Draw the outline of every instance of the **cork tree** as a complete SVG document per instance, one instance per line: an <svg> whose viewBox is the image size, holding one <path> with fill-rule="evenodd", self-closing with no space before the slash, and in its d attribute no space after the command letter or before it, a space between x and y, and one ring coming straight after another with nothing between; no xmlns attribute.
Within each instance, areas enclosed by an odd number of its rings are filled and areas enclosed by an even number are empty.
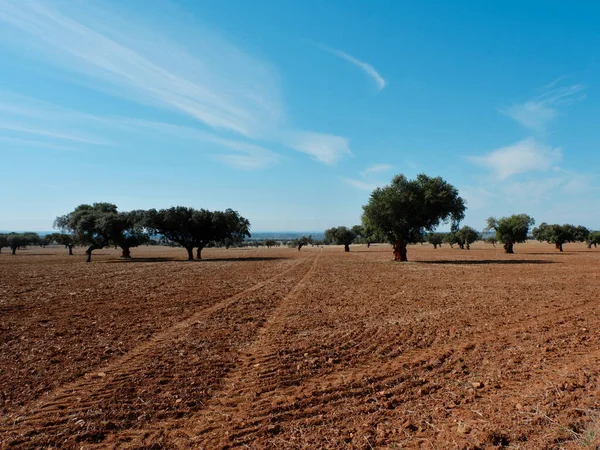
<svg viewBox="0 0 600 450"><path fill-rule="evenodd" d="M452 231L457 231L460 221L464 218L465 202L459 195L457 189L440 177L430 177L424 174L419 174L415 180L409 180L403 175L396 175L389 186L375 189L372 194L367 205L363 206L363 224L372 227L385 236L394 247L394 260L399 261L407 261L407 244L412 243L423 242L425 233L431 232L442 223L451 223Z"/></svg>
<svg viewBox="0 0 600 450"><path fill-rule="evenodd" d="M544 222L536 228L534 228L532 233L535 239L541 242L547 242L555 245L556 249L562 252L564 244L574 242L586 242L590 233L587 228L580 226L575 226L568 224L561 225L555 224L548 224Z"/></svg>
<svg viewBox="0 0 600 450"><path fill-rule="evenodd" d="M495 231L496 239L497 241L502 243L506 253L514 254L514 244L526 242L529 233L529 229L535 224L535 220L526 214L518 214L507 217L503 217L499 219L490 216L487 220L487 226L484 232Z"/></svg>
<svg viewBox="0 0 600 450"><path fill-rule="evenodd" d="M465 225L461 228L455 233L459 245L461 249L465 248L468 250L470 249L470 245L480 239L479 233L473 228Z"/></svg>
<svg viewBox="0 0 600 450"><path fill-rule="evenodd" d="M442 247L441 246L444 241L444 234L442 233L435 232L433 233L429 233L427 236L427 242L428 242L434 246L434 249L437 249L438 246Z"/></svg>
<svg viewBox="0 0 600 450"><path fill-rule="evenodd" d="M326 244L343 245L345 253L350 251L350 246L358 236L357 229L354 227L350 229L344 226L339 227L335 227L325 230L324 234L325 238L324 240Z"/></svg>
<svg viewBox="0 0 600 450"><path fill-rule="evenodd" d="M92 252L110 245L115 231L115 223L118 219L117 205L109 203L94 203L93 205L85 204L80 205L71 212L63 216L57 217L54 223L54 228L61 230L64 233L68 232L74 236L75 240L87 246L86 252L86 262L91 262Z"/></svg>

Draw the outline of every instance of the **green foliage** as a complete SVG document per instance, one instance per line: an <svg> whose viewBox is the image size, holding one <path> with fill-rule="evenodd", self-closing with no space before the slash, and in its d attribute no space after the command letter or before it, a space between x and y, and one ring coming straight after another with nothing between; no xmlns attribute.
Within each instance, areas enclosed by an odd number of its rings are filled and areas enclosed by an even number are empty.
<svg viewBox="0 0 600 450"><path fill-rule="evenodd" d="M179 206L158 211L154 210L147 211L145 225L155 232L161 234L170 241L178 243L188 251L188 259L193 260L193 248L197 248L197 258L201 260L201 250L207 246L219 244L227 247L241 243L245 237L251 237L249 230L250 226L249 221L231 209L213 212L205 209L196 210L192 208Z"/></svg>
<svg viewBox="0 0 600 450"><path fill-rule="evenodd" d="M299 239L295 239L291 241L291 246L297 248L299 252L300 251L302 247L307 245L309 244L313 244L314 246L313 242L312 235L307 236L303 236Z"/></svg>
<svg viewBox="0 0 600 450"><path fill-rule="evenodd" d="M600 243L600 231L591 231L588 236L587 242L589 249L593 244L596 248Z"/></svg>
<svg viewBox="0 0 600 450"><path fill-rule="evenodd" d="M458 195L458 190L440 177L433 178L420 173L415 180L409 180L403 175L395 176L389 186L378 188L373 192L367 205L363 206L363 223L385 236L390 243L396 244L395 255L397 260L406 260L406 243L422 242L426 232L431 232L441 223L451 223L453 232L457 229L466 209L464 200Z"/></svg>
<svg viewBox="0 0 600 450"><path fill-rule="evenodd" d="M465 204L455 188L440 177L432 178L420 173L415 180L409 180L403 175L399 175L393 178L391 185L382 188L378 188L372 193L368 204L363 206L365 218L368 224L381 233L392 243L398 240L408 243L420 242L425 231L432 231L441 223L451 222L454 230L458 227L459 222L464 218Z"/></svg>
<svg viewBox="0 0 600 450"><path fill-rule="evenodd" d="M539 225L539 227L533 229L533 237L542 243L544 241L555 245L558 250L563 251L563 244L571 242L585 242L589 237L590 233L588 229L582 226L575 226L568 224L561 225L555 224L548 224L544 222Z"/></svg>
<svg viewBox="0 0 600 450"><path fill-rule="evenodd" d="M349 251L349 245L352 244L359 234L355 231L361 231L361 226L356 226L351 229L344 226L339 227L335 227L325 230L325 237L324 242L327 244L344 245L345 251Z"/></svg>
<svg viewBox="0 0 600 450"><path fill-rule="evenodd" d="M26 232L28 233L10 233L6 235L6 243L8 247L10 247L12 255L15 255L17 249L39 242L39 235L36 233Z"/></svg>
<svg viewBox="0 0 600 450"><path fill-rule="evenodd" d="M267 248L275 247L278 246L278 242L274 239L266 239L264 243Z"/></svg>
<svg viewBox="0 0 600 450"><path fill-rule="evenodd" d="M531 217L525 214L520 214L498 219L491 217L487 221L488 225L485 231L495 230L496 234L496 240L504 244L505 251L508 253L514 253L513 246L516 243L521 243L526 241L529 233L529 228L535 224L535 220Z"/></svg>
<svg viewBox="0 0 600 450"><path fill-rule="evenodd" d="M465 247L469 250L471 244L475 242L480 239L480 235L476 230L471 227L465 225L461 228L455 233L456 237L461 248Z"/></svg>
<svg viewBox="0 0 600 450"><path fill-rule="evenodd" d="M484 242L490 244L491 244L495 247L496 242L497 244L497 240L493 235L492 237L488 237L483 239Z"/></svg>
<svg viewBox="0 0 600 450"><path fill-rule="evenodd" d="M451 248L452 247L460 242L455 232L447 232L449 233L444 233L443 238L443 242L449 244Z"/></svg>
<svg viewBox="0 0 600 450"><path fill-rule="evenodd" d="M71 233L77 241L84 245L88 246L86 252L87 258L87 262L91 262L91 255L94 250L103 248L111 244L118 245L123 241L123 234L126 228L126 222L123 217L118 213L116 205L109 203L94 203L93 205L83 204L76 207L74 211L66 215L58 217L55 221L54 227L64 232L67 231Z"/></svg>
<svg viewBox="0 0 600 450"><path fill-rule="evenodd" d="M75 244L76 246L76 241L75 237L71 234L63 233L53 233L46 236L50 242L50 243L55 242L59 245L64 245L69 251L69 255L72 255L72 249Z"/></svg>
<svg viewBox="0 0 600 450"><path fill-rule="evenodd" d="M429 233L427 236L427 242L428 242L434 246L435 249L439 246L441 246L444 241L444 233L435 232L433 233Z"/></svg>

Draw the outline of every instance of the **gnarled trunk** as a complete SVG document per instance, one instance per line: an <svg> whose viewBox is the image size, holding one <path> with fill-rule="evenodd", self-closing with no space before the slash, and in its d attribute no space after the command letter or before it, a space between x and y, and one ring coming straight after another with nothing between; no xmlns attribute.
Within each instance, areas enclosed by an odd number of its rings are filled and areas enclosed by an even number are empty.
<svg viewBox="0 0 600 450"><path fill-rule="evenodd" d="M124 258L131 259L131 252L129 247L122 247L122 253L121 257Z"/></svg>
<svg viewBox="0 0 600 450"><path fill-rule="evenodd" d="M300 251L304 244L298 244L298 248L297 246L298 251Z"/></svg>
<svg viewBox="0 0 600 450"><path fill-rule="evenodd" d="M434 245L434 249L437 249L438 245L439 244L432 244Z"/></svg>
<svg viewBox="0 0 600 450"><path fill-rule="evenodd" d="M349 252L350 250L349 244L344 244L344 250L345 252Z"/></svg>
<svg viewBox="0 0 600 450"><path fill-rule="evenodd" d="M72 256L73 255L73 251L72 250L73 246L71 245L67 245L68 251L68 255Z"/></svg>
<svg viewBox="0 0 600 450"><path fill-rule="evenodd" d="M513 250L514 244L512 241L509 241L504 244L504 248L506 253L513 254L514 252L514 248Z"/></svg>
<svg viewBox="0 0 600 450"><path fill-rule="evenodd" d="M561 252L563 252L563 244L561 243L556 243L556 249L557 249Z"/></svg>
<svg viewBox="0 0 600 450"><path fill-rule="evenodd" d="M469 250L470 250L470 245L468 242L466 245L466 249Z"/></svg>
<svg viewBox="0 0 600 450"><path fill-rule="evenodd" d="M16 251L18 247L11 247L11 255L15 255L16 253Z"/></svg>
<svg viewBox="0 0 600 450"><path fill-rule="evenodd" d="M196 259L201 260L201 254L204 247L205 246L198 246L197 248L196 255Z"/></svg>
<svg viewBox="0 0 600 450"><path fill-rule="evenodd" d="M398 240L397 240L394 246L394 253L395 261L399 261L404 262L408 261L407 258L407 252L406 243L402 241Z"/></svg>
<svg viewBox="0 0 600 450"><path fill-rule="evenodd" d="M93 245L92 245L86 249L86 263L90 263L91 261L92 252L95 250L103 248L103 246Z"/></svg>
<svg viewBox="0 0 600 450"><path fill-rule="evenodd" d="M192 261L194 260L193 251L193 247L185 247L188 253L188 261Z"/></svg>

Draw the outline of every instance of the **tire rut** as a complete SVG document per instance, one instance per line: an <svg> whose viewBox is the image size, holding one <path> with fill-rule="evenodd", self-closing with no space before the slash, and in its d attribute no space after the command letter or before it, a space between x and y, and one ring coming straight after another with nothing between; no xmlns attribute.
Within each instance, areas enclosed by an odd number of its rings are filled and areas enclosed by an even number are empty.
<svg viewBox="0 0 600 450"><path fill-rule="evenodd" d="M277 281L301 266L307 258L295 260L291 265L275 275L235 294L207 308L198 311L164 331L153 336L121 357L100 368L95 369L93 374L87 374L83 377L55 389L41 399L36 400L2 420L0 424L0 435L5 437L10 435L14 437L14 445L26 444L31 436L47 435L52 441L53 435L60 436L62 427L83 413L92 410L104 399L119 395L119 390L133 379L141 377L143 372L149 370L149 361L156 357L156 350L177 340L180 335L209 316L217 314L247 297L257 293L266 287L277 285Z"/></svg>
<svg viewBox="0 0 600 450"><path fill-rule="evenodd" d="M173 423L153 424L150 430L136 430L135 437L129 432L127 437L140 444L139 449L151 443L160 441L168 448L218 448L225 443L213 442L212 431L219 430L217 441L228 433L220 428L225 426L234 414L250 410L250 405L260 404L260 395L276 389L279 382L279 361L277 339L278 327L285 324L290 309L317 269L322 250L314 258L308 271L279 303L274 311L258 332L256 338L243 353L235 370L229 373L222 382L223 390L212 397L202 410L173 427Z"/></svg>

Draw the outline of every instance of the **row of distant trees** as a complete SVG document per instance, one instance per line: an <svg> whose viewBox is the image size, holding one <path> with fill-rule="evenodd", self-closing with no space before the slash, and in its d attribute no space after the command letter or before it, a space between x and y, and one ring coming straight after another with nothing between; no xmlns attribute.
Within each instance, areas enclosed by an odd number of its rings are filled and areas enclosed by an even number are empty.
<svg viewBox="0 0 600 450"><path fill-rule="evenodd" d="M209 245L222 245L228 247L251 236L249 221L231 209L223 211L212 211L180 206L163 209L138 210L123 212L118 211L117 206L110 203L95 203L91 205L85 204L79 206L69 213L56 219L53 226L72 238L74 243L86 245L87 262L91 261L92 251L109 246L114 246L122 248L122 257L131 259L131 249L148 242L152 236L159 235L168 242L176 244L186 249L189 261L194 259L194 248L196 252L196 258L201 259L202 250Z"/></svg>
<svg viewBox="0 0 600 450"><path fill-rule="evenodd" d="M460 222L465 218L466 202L460 197L456 188L439 177L430 177L422 173L413 180L409 180L403 175L398 175L393 178L391 184L373 191L367 204L363 206L362 224L351 228L345 227L335 227L325 231L325 242L344 245L345 251L350 251L349 245L359 237L369 242L387 241L393 245L395 261L407 261L407 244L429 241L436 247L442 243L455 244L468 249L472 243L482 238L476 230L468 226L460 227ZM564 243L571 242L587 242L589 247L599 244L600 234L589 230L582 226L541 224L538 228L531 230L536 221L527 214L517 214L500 218L490 217L487 221L486 234L493 232L493 236L485 239L493 244L497 242L502 244L506 253L514 253L514 244L526 242L531 232L537 240L553 243L561 250ZM450 225L451 232L442 234L434 232L443 223Z"/></svg>
<svg viewBox="0 0 600 450"><path fill-rule="evenodd" d="M514 253L514 244L524 242L530 238L543 242L554 244L559 251L563 251L563 245L567 243L584 242L590 247L600 245L600 231L591 231L583 226L550 224L544 223L530 232L530 227L535 223L531 217L524 214L520 214L498 219L489 217L487 228L481 233L469 226L465 225L455 231L445 232L431 232L422 234L417 241L421 243L427 242L437 248L447 243L451 248L456 245L461 249L470 249L470 245L477 241L481 241L495 245L499 242L503 243L506 253ZM330 228L325 231L324 244L343 245L346 252L350 251L350 244L384 242L385 239L363 226L357 225L350 228L343 226ZM491 230L495 230L493 234L489 235Z"/></svg>
<svg viewBox="0 0 600 450"><path fill-rule="evenodd" d="M60 232L41 237L36 233L11 233L0 236L0 247L10 247L13 255L18 248L30 245L39 245L43 246L53 243L66 246L71 256L74 245L86 246L86 261L90 263L93 251L109 246L121 247L123 258L131 258L131 249L140 245L157 242L151 236L160 236L160 243L181 246L187 250L189 260L194 260L194 248L197 259L201 259L202 250L207 246L214 245L229 247L240 243L247 237L251 237L249 221L231 209L223 211L212 211L179 206L166 209L137 210L124 212L118 211L117 206L110 203L95 203L91 205L85 204L77 206L71 213L56 218L54 225Z"/></svg>
<svg viewBox="0 0 600 450"><path fill-rule="evenodd" d="M436 247L444 242L466 248L481 237L476 230L468 226L459 227L464 217L467 203L458 195L458 190L441 178L421 174L409 181L404 175L396 175L389 186L374 189L367 204L363 206L362 224L350 228L342 226L326 229L323 243L343 245L346 252L352 242L389 242L393 246L395 261L407 261L407 244L429 241ZM194 258L193 250L196 249L196 258L200 259L203 248L212 245L228 247L242 243L246 237L250 237L248 220L232 210L218 211L198 210L181 206L158 210L138 210L120 213L113 203L96 203L92 205L80 205L68 214L57 218L54 227L62 231L53 238L67 246L76 244L87 245L86 255L89 263L93 251L111 245L120 247L124 258L132 257L130 249L149 241L151 235L160 235L169 243L174 243L186 249L190 260ZM486 240L492 243L500 242L507 253L514 253L514 245L526 241L536 221L526 214L516 214L506 217L488 219L484 233L495 233ZM549 224L543 223L532 231L535 239L555 244L560 251L567 242L587 242L589 247L600 244L600 233L591 231L582 226ZM14 253L14 246L27 245L24 236L10 235L6 238ZM306 245L315 243L309 235L291 242L299 250ZM450 232L445 234L435 233L441 223L450 224Z"/></svg>

